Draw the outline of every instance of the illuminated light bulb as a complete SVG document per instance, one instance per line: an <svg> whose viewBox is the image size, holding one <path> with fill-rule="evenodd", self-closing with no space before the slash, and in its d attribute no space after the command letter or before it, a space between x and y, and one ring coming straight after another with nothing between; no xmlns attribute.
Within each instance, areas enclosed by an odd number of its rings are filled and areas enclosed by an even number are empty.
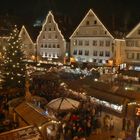
<svg viewBox="0 0 140 140"><path fill-rule="evenodd" d="M13 80L13 77L11 77L11 80Z"/></svg>

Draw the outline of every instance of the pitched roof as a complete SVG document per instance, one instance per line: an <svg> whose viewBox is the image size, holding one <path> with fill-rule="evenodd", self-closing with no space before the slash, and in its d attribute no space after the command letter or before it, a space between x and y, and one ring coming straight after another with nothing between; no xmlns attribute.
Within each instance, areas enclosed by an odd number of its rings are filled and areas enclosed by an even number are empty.
<svg viewBox="0 0 140 140"><path fill-rule="evenodd" d="M137 31L138 28L140 28L140 22L134 27L133 28L126 36L126 38L132 37L131 36L135 31Z"/></svg>
<svg viewBox="0 0 140 140"><path fill-rule="evenodd" d="M93 15L100 24L104 29L106 32L107 30L107 32L110 36L110 37L114 38L104 25L96 15L93 11L94 10L90 9L80 23L70 37L71 38L82 24L88 16L89 15Z"/></svg>
<svg viewBox="0 0 140 140"><path fill-rule="evenodd" d="M10 131L4 132L0 134L0 140L10 140L25 139L30 139L43 140L43 137L37 127L31 125L31 126L24 127L16 129Z"/></svg>
<svg viewBox="0 0 140 140"><path fill-rule="evenodd" d="M42 125L50 122L54 119L48 116L44 115L44 110L40 108L38 108L31 104L26 102L23 102L13 110L25 121L26 124L27 122L27 125L32 125L34 124L39 127L39 126L43 126Z"/></svg>

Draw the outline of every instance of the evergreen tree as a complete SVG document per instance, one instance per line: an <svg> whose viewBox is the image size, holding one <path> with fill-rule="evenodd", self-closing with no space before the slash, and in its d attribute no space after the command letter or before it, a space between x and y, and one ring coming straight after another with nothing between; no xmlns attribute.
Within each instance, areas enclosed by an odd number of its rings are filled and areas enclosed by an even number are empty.
<svg viewBox="0 0 140 140"><path fill-rule="evenodd" d="M25 79L26 69L26 65L24 61L24 54L22 50L23 45L20 37L19 36L19 32L17 28L17 26L15 26L11 33L9 38L8 41L8 46L3 48L4 50L4 62L3 66L4 72L4 85L3 83L4 88L8 89L15 88L24 88L25 86Z"/></svg>

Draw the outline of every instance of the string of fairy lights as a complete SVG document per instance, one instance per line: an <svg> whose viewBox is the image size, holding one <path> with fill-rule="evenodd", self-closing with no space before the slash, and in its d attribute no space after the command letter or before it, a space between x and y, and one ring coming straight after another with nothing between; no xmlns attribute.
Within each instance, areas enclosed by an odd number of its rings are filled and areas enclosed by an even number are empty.
<svg viewBox="0 0 140 140"><path fill-rule="evenodd" d="M24 57L22 50L23 49L23 45L20 37L19 36L19 32L16 26L15 26L14 30L12 32L9 37L7 41L8 41L8 45L6 48L4 45L3 49L4 53L3 57L5 68L5 75L8 81L9 80L10 80L14 82L18 82L15 84L20 84L23 82L21 81L24 77L25 79L25 67L23 63Z"/></svg>

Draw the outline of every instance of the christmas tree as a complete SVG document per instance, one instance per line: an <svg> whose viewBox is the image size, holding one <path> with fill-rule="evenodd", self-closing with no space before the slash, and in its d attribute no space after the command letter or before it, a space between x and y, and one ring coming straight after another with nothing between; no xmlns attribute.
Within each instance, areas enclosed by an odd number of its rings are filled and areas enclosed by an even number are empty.
<svg viewBox="0 0 140 140"><path fill-rule="evenodd" d="M9 89L20 88L24 88L25 86L25 79L26 69L26 65L24 61L24 54L22 50L23 45L20 37L19 36L19 29L18 31L17 26L14 26L14 29L12 31L8 40L8 46L4 47L4 62L3 66L4 72L4 88Z"/></svg>

